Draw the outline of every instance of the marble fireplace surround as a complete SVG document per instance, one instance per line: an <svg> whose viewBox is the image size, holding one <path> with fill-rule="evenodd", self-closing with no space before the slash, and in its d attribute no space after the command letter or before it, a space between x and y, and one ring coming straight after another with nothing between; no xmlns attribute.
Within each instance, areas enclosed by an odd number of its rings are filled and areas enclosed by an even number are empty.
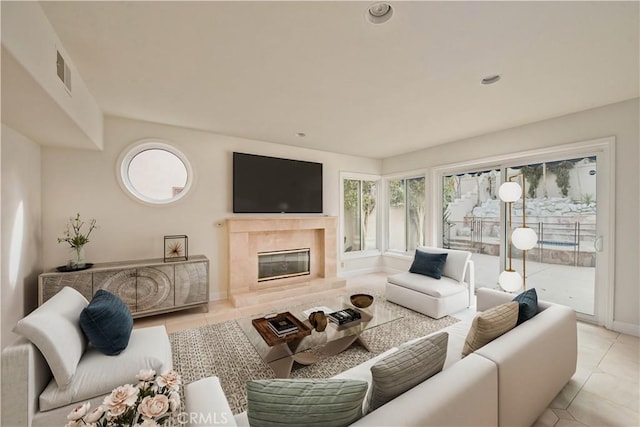
<svg viewBox="0 0 640 427"><path fill-rule="evenodd" d="M303 289L306 294L345 286L345 280L337 279L337 218L328 216L316 217L271 217L270 218L246 217L227 218L229 250L229 299L236 307L256 304L296 295ZM310 275L258 282L258 252L264 252L297 249L310 248Z"/></svg>

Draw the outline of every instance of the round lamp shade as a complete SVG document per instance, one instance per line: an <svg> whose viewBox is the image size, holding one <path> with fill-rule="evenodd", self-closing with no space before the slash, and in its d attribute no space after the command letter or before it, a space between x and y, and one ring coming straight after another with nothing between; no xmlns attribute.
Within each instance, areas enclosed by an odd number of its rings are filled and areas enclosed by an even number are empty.
<svg viewBox="0 0 640 427"><path fill-rule="evenodd" d="M521 250L529 250L535 247L537 243L538 239L537 235L534 230L528 227L517 227L513 232L511 238L513 245L517 248Z"/></svg>
<svg viewBox="0 0 640 427"><path fill-rule="evenodd" d="M520 185L516 182L505 182L500 186L499 191L499 196L502 201L507 202L514 202L520 199L522 193L522 189Z"/></svg>
<svg viewBox="0 0 640 427"><path fill-rule="evenodd" d="M517 271L509 270L505 270L500 274L499 279L499 283L502 288L503 289L508 292L514 292L518 290L522 287L523 283L522 277Z"/></svg>

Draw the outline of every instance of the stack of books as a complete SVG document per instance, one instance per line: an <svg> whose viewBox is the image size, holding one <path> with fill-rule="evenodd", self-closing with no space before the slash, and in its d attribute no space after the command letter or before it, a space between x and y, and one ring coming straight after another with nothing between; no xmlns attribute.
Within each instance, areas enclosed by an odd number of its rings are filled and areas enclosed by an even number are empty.
<svg viewBox="0 0 640 427"><path fill-rule="evenodd" d="M298 327L288 318L287 317L280 319L272 319L268 320L268 325L271 330L279 337L284 337L291 334L297 333L299 331Z"/></svg>
<svg viewBox="0 0 640 427"><path fill-rule="evenodd" d="M347 308L342 310L331 313L330 312L327 316L330 321L338 325L343 325L352 322L357 321L361 319L361 312L351 308Z"/></svg>

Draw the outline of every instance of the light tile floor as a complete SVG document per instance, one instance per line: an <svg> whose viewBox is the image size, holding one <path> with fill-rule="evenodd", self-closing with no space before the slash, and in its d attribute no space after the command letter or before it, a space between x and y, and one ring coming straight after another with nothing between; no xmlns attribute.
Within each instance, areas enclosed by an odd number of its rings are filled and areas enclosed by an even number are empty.
<svg viewBox="0 0 640 427"><path fill-rule="evenodd" d="M640 338L614 332L586 323L578 322L578 359L576 373L534 425L536 427L579 427L583 426L606 427L622 426L627 427L640 427L639 407L640 373ZM174 313L135 320L135 328L156 325L165 325L169 333L181 330L248 316L255 314L277 311L288 306L308 303L312 305L318 294L283 299L276 302L241 308L236 308L227 301L209 303L209 312L203 312L200 308ZM387 274L377 273L348 278L347 289L366 289L370 292L383 292ZM468 318L474 315L475 309L468 309L453 316L460 318ZM343 289L326 292L322 296L343 293Z"/></svg>

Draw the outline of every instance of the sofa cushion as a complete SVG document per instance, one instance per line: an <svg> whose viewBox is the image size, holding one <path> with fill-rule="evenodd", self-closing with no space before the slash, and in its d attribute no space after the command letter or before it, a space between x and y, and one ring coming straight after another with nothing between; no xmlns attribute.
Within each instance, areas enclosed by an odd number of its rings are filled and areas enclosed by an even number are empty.
<svg viewBox="0 0 640 427"><path fill-rule="evenodd" d="M441 278L443 269L447 258L447 254L435 254L421 251L416 248L414 259L409 270L412 273L424 275L437 279Z"/></svg>
<svg viewBox="0 0 640 427"><path fill-rule="evenodd" d="M538 311L538 302L537 293L535 288L532 288L523 292L514 298L513 301L517 301L519 304L519 311L517 325L519 325L524 322L530 319L536 315Z"/></svg>
<svg viewBox="0 0 640 427"><path fill-rule="evenodd" d="M271 427L286 426L346 426L354 422L362 416L362 402L367 391L367 385L365 381L335 379L274 379L270 380L257 380L247 382L248 417L251 427L267 426Z"/></svg>
<svg viewBox="0 0 640 427"><path fill-rule="evenodd" d="M62 387L70 383L75 372L79 361L87 345L87 341L80 327L79 322L80 313L89 304L84 296L74 289L69 287L65 287L27 316L19 321L13 331L20 334L32 342L39 350L46 360L57 384Z"/></svg>
<svg viewBox="0 0 640 427"><path fill-rule="evenodd" d="M371 367L373 381L370 397L369 409L371 412L434 375L442 370L446 358L448 335L445 331L403 346L394 353L386 357Z"/></svg>
<svg viewBox="0 0 640 427"><path fill-rule="evenodd" d="M141 369L154 369L158 374L172 369L172 356L170 343L164 325L146 328L136 329L132 332L128 347L117 356L106 356L94 348L90 347L81 358L71 382L66 387L60 387L52 380L40 395L40 410L45 411L64 406L74 402L83 401L93 397L108 394L115 388L124 384L132 384L136 382L136 376Z"/></svg>
<svg viewBox="0 0 640 427"><path fill-rule="evenodd" d="M477 350L515 327L518 319L519 306L518 302L512 301L497 306L477 314L473 320L471 328L467 336L462 353L463 357Z"/></svg>
<svg viewBox="0 0 640 427"><path fill-rule="evenodd" d="M460 293L464 293L468 292L466 287L455 280L444 276L439 280L426 276L409 272L403 272L388 277L388 282L392 284L400 286L429 295L435 298L443 298Z"/></svg>
<svg viewBox="0 0 640 427"><path fill-rule="evenodd" d="M103 289L99 289L94 295L88 306L83 309L80 315L80 325L82 330L85 334L92 345L101 352L106 355L115 355L119 354L127 347L133 326L133 319L130 310L122 301L119 297Z"/></svg>

